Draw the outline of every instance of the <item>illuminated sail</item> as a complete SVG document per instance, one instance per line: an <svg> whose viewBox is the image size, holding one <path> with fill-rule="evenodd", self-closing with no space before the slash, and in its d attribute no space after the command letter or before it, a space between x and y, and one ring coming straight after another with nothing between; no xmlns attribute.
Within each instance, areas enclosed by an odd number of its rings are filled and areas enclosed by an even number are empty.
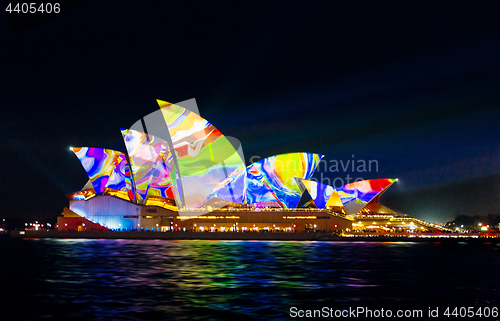
<svg viewBox="0 0 500 321"><path fill-rule="evenodd" d="M311 178L319 163L323 156L311 153L289 153L274 156L263 159L251 165L247 169L247 175L246 198L247 203L267 202L277 200L284 208L293 208L297 206L302 194L300 189L296 182L296 178L309 180Z"/></svg>
<svg viewBox="0 0 500 321"><path fill-rule="evenodd" d="M89 178L96 193L102 193L104 190L109 179L113 172L116 163L122 153L114 150L99 148L79 147L71 148L71 149L79 159Z"/></svg>
<svg viewBox="0 0 500 321"><path fill-rule="evenodd" d="M174 169L172 155L168 148L165 153L156 162L152 180L148 191L148 195L151 195L174 199L174 194L172 188L172 180L171 176Z"/></svg>
<svg viewBox="0 0 500 321"><path fill-rule="evenodd" d="M244 198L246 187L246 168L243 166L239 166L236 170L231 173L228 177L217 185L212 192L208 198L208 199L217 198L225 200L229 202L240 204L244 204Z"/></svg>
<svg viewBox="0 0 500 321"><path fill-rule="evenodd" d="M168 149L166 142L161 139L155 137L135 130L121 129L122 133L130 160L132 174L135 190L137 202L140 204L145 204L147 199L148 192L155 176L156 167L157 163L160 163L157 173L159 172L164 173L165 169L161 168L162 164L161 160ZM162 183L155 179L155 188L158 189L159 187L163 188L162 184L168 184L168 182Z"/></svg>
<svg viewBox="0 0 500 321"><path fill-rule="evenodd" d="M373 179L371 180L367 180L359 181L348 184L336 189L339 195L347 214L355 214L357 213L376 196L388 188L397 180L395 179Z"/></svg>
<svg viewBox="0 0 500 321"><path fill-rule="evenodd" d="M180 106L161 101L157 101L161 108L161 112L166 123L174 150L178 166L178 173L180 181L175 188L182 190L178 194L178 204L182 204L182 209L188 209L199 208L212 197L212 192L234 172L244 167L244 163L231 143L226 139L222 133L209 122L197 114ZM232 196L228 197L227 201L232 203L232 199L240 199L243 194L243 185L238 183L231 187Z"/></svg>
<svg viewBox="0 0 500 321"><path fill-rule="evenodd" d="M331 186L314 181L308 180L301 180L303 187L303 191L307 191L308 193L314 201L315 205L319 208L325 208L327 203L335 189ZM299 183L299 188L301 185Z"/></svg>
<svg viewBox="0 0 500 321"><path fill-rule="evenodd" d="M133 189L132 180L130 174L130 168L125 155L121 153L114 161L113 170L105 187L108 188L120 191L126 191L129 198L131 200L135 199L135 195Z"/></svg>

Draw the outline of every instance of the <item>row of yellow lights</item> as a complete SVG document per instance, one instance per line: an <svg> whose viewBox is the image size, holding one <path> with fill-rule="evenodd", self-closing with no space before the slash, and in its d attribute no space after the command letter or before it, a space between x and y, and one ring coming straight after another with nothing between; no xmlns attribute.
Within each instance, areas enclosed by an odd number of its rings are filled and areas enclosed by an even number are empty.
<svg viewBox="0 0 500 321"><path fill-rule="evenodd" d="M180 219L238 219L241 217L237 216L178 216L175 218Z"/></svg>
<svg viewBox="0 0 500 321"><path fill-rule="evenodd" d="M392 218L395 216L393 215L356 215L355 217L359 219L360 218Z"/></svg>
<svg viewBox="0 0 500 321"><path fill-rule="evenodd" d="M238 219L241 217L237 216L177 216L176 219ZM283 216L283 219L317 219L317 216ZM146 216L146 218L152 218L152 216Z"/></svg>
<svg viewBox="0 0 500 321"><path fill-rule="evenodd" d="M449 230L439 225L430 223L414 218L410 218L411 221L414 221L422 225L430 227L439 228ZM401 221L401 224L405 224L408 222L404 222L404 220L408 220L408 218L392 218L391 221ZM358 224L354 224L352 225L359 226L363 226L362 222L360 221L359 220ZM412 222L408 223L411 225L414 223ZM359 216L356 216L356 218L359 218ZM376 222L371 223L374 224L376 224ZM389 224L391 224L391 222L386 223ZM377 217L375 216L370 216L373 217Z"/></svg>
<svg viewBox="0 0 500 321"><path fill-rule="evenodd" d="M318 217L314 216L283 216L283 219L315 219Z"/></svg>

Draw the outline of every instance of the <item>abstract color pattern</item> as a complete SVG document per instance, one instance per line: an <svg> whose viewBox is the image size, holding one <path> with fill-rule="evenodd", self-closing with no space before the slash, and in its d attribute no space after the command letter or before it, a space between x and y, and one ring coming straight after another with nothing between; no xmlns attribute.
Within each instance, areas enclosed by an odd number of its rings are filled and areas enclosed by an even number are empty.
<svg viewBox="0 0 500 321"><path fill-rule="evenodd" d="M332 186L324 184L309 180L300 180L306 190L309 194L313 200L317 208L325 208L326 205L332 194L336 190ZM300 188L300 183L299 186ZM304 192L306 191L301 191Z"/></svg>
<svg viewBox="0 0 500 321"><path fill-rule="evenodd" d="M93 186L96 193L102 193L104 190L111 174L112 174L116 162L122 153L114 150L100 148L82 147L76 147L71 149L79 159L87 174Z"/></svg>
<svg viewBox="0 0 500 321"><path fill-rule="evenodd" d="M130 200L133 200L135 197L132 185L132 180L130 174L130 170L125 154L121 153L114 161L113 170L105 187L108 188L120 191L126 191L128 196Z"/></svg>
<svg viewBox="0 0 500 321"><path fill-rule="evenodd" d="M246 168L246 181L245 198L244 202L247 204L261 203L274 202L278 202L282 205L279 201L278 197L271 186L266 176L261 172L260 172L255 164L252 164Z"/></svg>
<svg viewBox="0 0 500 321"><path fill-rule="evenodd" d="M247 175L246 198L247 203L269 202L277 200L285 208L292 208L296 207L302 194L295 178L310 180L323 155L308 153L290 153L273 156L263 159L251 165L247 169Z"/></svg>
<svg viewBox="0 0 500 321"><path fill-rule="evenodd" d="M217 185L207 199L217 198L231 202L241 204L243 204L244 200L244 196L246 189L246 169L244 166L240 166L228 176L225 180L221 182Z"/></svg>
<svg viewBox="0 0 500 321"><path fill-rule="evenodd" d="M156 162L149 190L147 195L152 195L162 197L174 199L174 194L172 184L172 179L174 168L174 164L172 156L168 147L166 151Z"/></svg>
<svg viewBox="0 0 500 321"><path fill-rule="evenodd" d="M371 180L367 180L359 181L348 184L336 189L339 195L347 214L356 214L369 202L380 193L392 185L397 179L373 179Z"/></svg>
<svg viewBox="0 0 500 321"><path fill-rule="evenodd" d="M171 138L177 160L179 176L181 181L183 199L176 198L177 204L182 204L180 210L200 207L209 200L213 191L220 183L224 181L236 170L244 166L244 162L230 142L209 122L195 113L177 105L162 101L158 101ZM231 189L235 199L239 199L243 192L241 184L235 184Z"/></svg>
<svg viewBox="0 0 500 321"><path fill-rule="evenodd" d="M157 162L160 160L168 149L168 146L166 142L151 135L133 130L123 129L121 130L128 154L130 158L132 175L135 189L137 202L140 204L145 204L146 202L149 189L154 176ZM163 173L163 168L158 170Z"/></svg>

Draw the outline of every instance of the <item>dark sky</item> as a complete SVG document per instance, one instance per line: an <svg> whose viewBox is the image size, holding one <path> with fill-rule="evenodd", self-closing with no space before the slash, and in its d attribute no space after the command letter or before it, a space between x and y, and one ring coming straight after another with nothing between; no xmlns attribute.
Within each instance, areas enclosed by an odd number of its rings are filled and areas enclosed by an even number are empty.
<svg viewBox="0 0 500 321"><path fill-rule="evenodd" d="M2 111L0 137L2 147L0 191L3 217L56 217L68 203L65 194L79 190L88 180L76 157L68 150L69 146L105 147L125 151L120 131L158 108L155 99L177 102L195 97L201 114L225 134L240 138L247 161L253 156L265 157L280 153L302 151L322 153L327 161L377 160L378 171L352 173L319 171L316 175L319 180L350 177L375 178L396 177L400 179L384 196L381 202L397 211L435 222L451 220L456 213L474 215L500 212L500 1L342 1L170 1L144 2L62 1L62 13L56 16L0 13L0 102Z"/></svg>

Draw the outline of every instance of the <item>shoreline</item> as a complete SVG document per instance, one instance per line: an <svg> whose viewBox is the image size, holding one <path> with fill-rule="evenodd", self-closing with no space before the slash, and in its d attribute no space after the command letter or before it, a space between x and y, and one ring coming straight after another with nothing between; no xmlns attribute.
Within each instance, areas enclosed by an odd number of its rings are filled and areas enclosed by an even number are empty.
<svg viewBox="0 0 500 321"><path fill-rule="evenodd" d="M102 231L10 231L10 238L24 239L41 238L72 239L148 239L171 240L222 240L245 241L327 241L354 242L457 242L468 242L472 241L478 243L500 243L500 238L486 237L459 236L455 234L439 234L424 237L420 236L411 237L403 236L354 236L350 237L342 236L335 236L329 233L302 232L294 233L258 233L248 232L244 233L240 232L155 232L133 231L126 232Z"/></svg>

